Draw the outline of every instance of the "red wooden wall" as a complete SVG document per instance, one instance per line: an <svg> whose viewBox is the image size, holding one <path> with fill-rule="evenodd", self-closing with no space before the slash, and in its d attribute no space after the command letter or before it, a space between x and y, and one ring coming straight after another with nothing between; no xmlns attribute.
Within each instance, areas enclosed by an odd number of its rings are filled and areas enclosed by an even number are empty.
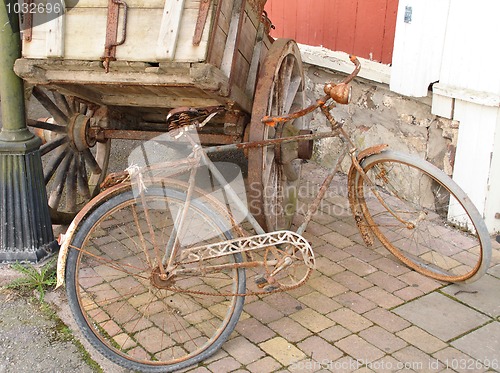
<svg viewBox="0 0 500 373"><path fill-rule="evenodd" d="M272 32L272 36L292 38L301 43L314 46L323 46L331 50L342 51L365 58L388 64L392 62L392 55L398 4L398 0L268 0L266 6L269 17L276 28Z"/></svg>

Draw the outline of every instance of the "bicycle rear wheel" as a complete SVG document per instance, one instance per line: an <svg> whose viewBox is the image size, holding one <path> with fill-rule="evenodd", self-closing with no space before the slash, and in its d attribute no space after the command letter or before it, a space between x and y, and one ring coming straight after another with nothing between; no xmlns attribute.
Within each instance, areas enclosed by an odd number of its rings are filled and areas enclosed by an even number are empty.
<svg viewBox="0 0 500 373"><path fill-rule="evenodd" d="M129 190L114 197L97 207L82 225L73 240L66 267L66 287L69 303L76 321L86 338L106 357L126 368L146 372L165 372L177 370L202 361L217 351L233 330L241 314L244 300L245 287L245 269L232 267L212 273L198 271L200 263L178 264L179 268L186 266L193 270L166 280L160 277L153 244L161 249L165 248L173 229L176 216L185 202L185 193L176 190L150 187L145 193L144 200L134 198L134 193ZM194 199L186 216L187 230L180 233L182 248L231 239L231 233L213 207ZM212 260L209 264L220 265L242 262L242 255L237 253Z"/></svg>
<svg viewBox="0 0 500 373"><path fill-rule="evenodd" d="M480 214L468 197L452 179L433 165L424 160L390 150L364 158L361 164L369 179L374 185L373 189L365 179L358 175L356 183L358 201L361 206L364 217L372 231L386 248L409 267L425 275L442 281L455 282L476 280L487 270L491 255L491 244L486 226Z"/></svg>

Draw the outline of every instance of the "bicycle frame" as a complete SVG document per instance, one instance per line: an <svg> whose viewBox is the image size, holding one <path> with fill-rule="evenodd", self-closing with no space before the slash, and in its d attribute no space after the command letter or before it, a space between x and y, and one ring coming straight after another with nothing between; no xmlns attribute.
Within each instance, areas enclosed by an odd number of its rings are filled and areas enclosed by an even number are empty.
<svg viewBox="0 0 500 373"><path fill-rule="evenodd" d="M150 225L147 209L147 203L144 197L143 175L151 172L181 168L178 173L189 173L189 180L186 185L186 202L177 216L174 231L165 248L159 248L153 236L154 255L159 268L159 275L162 281L176 275L177 258L184 258L201 262L205 259L214 257L202 253L218 251L218 255L232 255L237 252L249 254L253 250L269 248L274 255L274 259L259 262L251 261L228 265L233 268L240 267L274 266L270 277L292 264L285 251L278 248L285 246L301 253L302 259L308 270L305 276L292 287L299 286L306 281L314 265L314 254L309 244L302 236L314 214L317 210L326 192L345 157L349 154L352 164L351 169L356 170L362 177L366 177L360 165L357 149L347 133L329 112L336 106L335 102L346 103L350 94L347 84L358 74L360 64L354 57L355 69L342 83L336 85L326 84L325 89L326 95L311 106L292 114L278 117L264 117L261 124L274 126L278 123L285 122L304 116L319 108L328 120L331 128L331 132L291 136L257 142L251 142L202 148L191 136L188 131L194 126L181 127L169 134L177 139L184 137L190 144L192 151L182 162L164 162L139 169L128 169L128 179L134 179L139 191L138 197L145 208L147 224ZM291 142L309 141L336 136L342 140L343 147L335 163L335 167L330 170L321 187L314 201L309 207L303 222L295 232L283 231L267 233L248 210L245 204L209 158L208 154L223 152L239 149L266 147ZM205 165L218 183L222 186L227 196L244 215L256 233L256 235L188 249L184 252L181 248L179 234L182 230L195 188L196 171L199 165ZM64 282L64 268L70 240L64 238L58 261L58 287ZM82 219L90 211L91 207L86 207L77 216L68 229L66 236L71 237ZM89 205L94 206L112 195L113 191L98 197ZM218 271L224 269L220 266L210 267L201 265L198 271ZM281 291L287 290L291 287L281 287ZM154 180L161 182L161 177ZM378 151L374 149L370 154Z"/></svg>
<svg viewBox="0 0 500 373"><path fill-rule="evenodd" d="M260 266L272 266L276 267L269 276L270 278L293 263L291 259L278 247L285 246L290 246L299 251L305 264L311 271L314 267L314 254L309 244L302 236L317 209L340 166L345 156L350 153L355 169L361 168L358 161L356 148L340 124L336 123L328 110L332 108L320 103L321 107L331 124L332 132L268 140L260 142L249 142L236 145L228 145L205 148L198 146L189 133L189 128L184 128L176 136L183 136L187 138L193 149L187 159L194 159L188 170L189 176L186 193L186 202L176 218L175 229L162 253L155 246L155 251L159 265L160 277L166 281L178 274L197 271L214 272L231 268L248 268ZM303 222L296 232L284 231L266 233L257 221L248 211L244 203L214 164L208 157L208 154L222 152L240 148L263 147L282 143L308 140L329 137L339 137L345 145L340 153L334 167L324 181L314 201L310 206ZM197 167L201 164L205 165L218 183L222 185L227 196L234 205L243 212L247 220L255 231L256 235L182 250L178 236L182 231L193 194ZM211 266L202 264L198 269L177 270L178 264L201 263L209 259L226 255L233 255L238 252L248 254L252 251L270 248L276 258L264 261L247 261L242 263ZM174 162L166 162L155 166L155 169L168 169L174 166ZM309 272L292 287L299 286L307 280ZM136 172L133 177L141 177L142 172ZM146 206L146 201L141 194L142 205ZM282 287L278 289L283 292L291 287ZM143 180L137 180L136 184L140 185Z"/></svg>

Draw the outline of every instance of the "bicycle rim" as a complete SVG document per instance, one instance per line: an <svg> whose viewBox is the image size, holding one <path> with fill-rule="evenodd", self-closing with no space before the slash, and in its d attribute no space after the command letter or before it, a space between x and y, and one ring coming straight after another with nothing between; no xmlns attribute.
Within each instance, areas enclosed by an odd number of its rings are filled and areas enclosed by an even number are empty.
<svg viewBox="0 0 500 373"><path fill-rule="evenodd" d="M75 319L89 341L102 353L111 360L127 368L145 372L174 371L194 364L205 359L218 350L234 328L240 316L244 300L244 296L207 296L206 293L244 294L245 290L245 269L230 269L215 273L194 272L176 276L170 282L160 279L152 242L156 242L158 247L165 247L173 228L176 212L185 202L185 195L181 192L164 189L148 189L145 198L146 209L141 201L136 201L131 191L118 195L97 208L78 231L72 244L80 250L72 249L69 255L66 276L68 297ZM215 242L231 238L222 221L209 207L197 201L192 201L186 220L188 229L180 234L188 239L180 242L186 246ZM243 261L240 253L217 259L208 264L225 264ZM192 263L191 267L195 269L198 263Z"/></svg>
<svg viewBox="0 0 500 373"><path fill-rule="evenodd" d="M426 161L404 154L391 151L387 151L366 158L361 164L368 177L375 186L372 189L367 181L358 175L357 184L358 200L362 208L363 214L369 226L380 241L386 248L409 267L429 277L448 282L472 281L478 279L487 269L491 255L491 246L488 233L482 217L470 200L451 178Z"/></svg>

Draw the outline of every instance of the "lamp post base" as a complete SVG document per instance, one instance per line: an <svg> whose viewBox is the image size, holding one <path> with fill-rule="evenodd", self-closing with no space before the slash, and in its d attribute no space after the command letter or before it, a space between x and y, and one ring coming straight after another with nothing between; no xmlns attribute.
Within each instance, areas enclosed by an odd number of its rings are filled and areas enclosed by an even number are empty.
<svg viewBox="0 0 500 373"><path fill-rule="evenodd" d="M0 262L7 262L24 261L37 262L51 253L57 250L58 246L54 238L48 207L39 147L40 140L34 137L29 140L18 142L0 140Z"/></svg>

